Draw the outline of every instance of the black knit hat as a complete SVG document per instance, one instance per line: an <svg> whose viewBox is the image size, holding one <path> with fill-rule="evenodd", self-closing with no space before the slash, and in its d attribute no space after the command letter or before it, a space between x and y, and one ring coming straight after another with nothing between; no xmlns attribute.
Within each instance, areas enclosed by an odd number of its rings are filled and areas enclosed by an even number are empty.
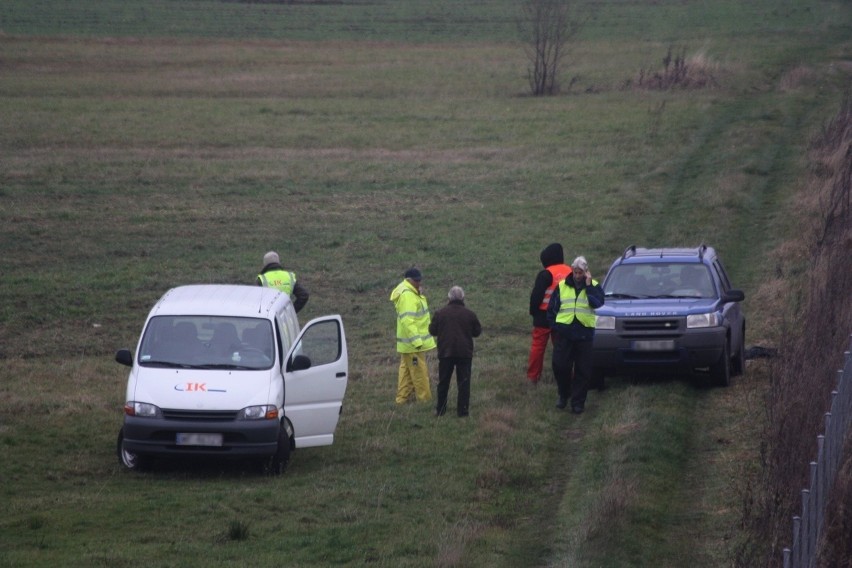
<svg viewBox="0 0 852 568"><path fill-rule="evenodd" d="M416 268L412 267L405 271L404 278L409 279L416 281L420 281L422 279L422 275L420 271Z"/></svg>

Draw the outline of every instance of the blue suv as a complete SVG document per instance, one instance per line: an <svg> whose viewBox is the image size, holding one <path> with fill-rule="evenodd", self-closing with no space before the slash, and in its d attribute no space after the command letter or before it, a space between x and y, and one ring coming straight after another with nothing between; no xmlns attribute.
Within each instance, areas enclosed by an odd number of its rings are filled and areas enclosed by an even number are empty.
<svg viewBox="0 0 852 568"><path fill-rule="evenodd" d="M746 319L740 304L745 296L741 290L733 288L721 261L713 248L703 245L696 248L667 248L649 249L630 246L612 264L604 280L605 305L595 311L597 316L593 361L595 380L600 381L607 375L666 373L704 377L713 385L728 386L732 375L738 375L744 372Z"/></svg>

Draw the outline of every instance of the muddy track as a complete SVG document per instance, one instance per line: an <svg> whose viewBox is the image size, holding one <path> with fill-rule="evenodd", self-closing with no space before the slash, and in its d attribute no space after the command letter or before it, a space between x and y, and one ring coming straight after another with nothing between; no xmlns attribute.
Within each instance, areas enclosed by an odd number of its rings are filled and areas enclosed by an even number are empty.
<svg viewBox="0 0 852 568"><path fill-rule="evenodd" d="M565 489L560 503L543 507L534 523L544 527L555 518L562 519L550 533L557 543L545 564L584 566L615 560L619 553L597 551L595 542L622 543L625 561L634 565L679 566L717 566L729 560L741 503L740 458L753 451L747 405L756 404L752 373L748 369L726 389L710 389L683 385L689 381L638 383L617 379L611 392L592 398L592 408L597 404L609 406L598 414L594 409L583 417L589 435L570 441L562 459L553 458L554 477ZM769 91L749 94L710 110L704 126L679 158L673 161L655 206L641 221L645 242L660 246L712 244L721 254L737 286L745 289L747 297L760 283L761 270L767 269L765 255L784 218L788 194L796 188L788 182L794 152L805 151L803 126L811 109L792 98ZM592 486L577 489L576 482L556 474L571 470L574 475L587 476L595 458L586 455L591 447L606 448L604 461L610 469ZM668 440L671 452L662 463L636 467L635 448L650 440ZM654 525L647 539L661 539L657 545L629 552L630 540L611 535L619 530L642 531L636 520ZM605 432L636 427L634 433L615 441ZM639 424L630 425L631 406L641 399ZM669 421L658 418L671 412L678 416ZM673 408L670 397L680 398ZM571 507L587 511L570 513ZM581 528L565 526L577 522Z"/></svg>

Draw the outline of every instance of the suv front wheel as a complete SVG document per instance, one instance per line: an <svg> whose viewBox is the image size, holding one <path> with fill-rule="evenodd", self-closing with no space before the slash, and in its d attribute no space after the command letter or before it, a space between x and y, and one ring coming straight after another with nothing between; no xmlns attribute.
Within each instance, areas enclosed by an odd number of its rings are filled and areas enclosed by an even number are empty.
<svg viewBox="0 0 852 568"><path fill-rule="evenodd" d="M734 376L738 376L743 374L745 370L745 354L744 339L741 339L736 355L732 358L732 365L731 374ZM745 329L744 328L740 338L745 338Z"/></svg>
<svg viewBox="0 0 852 568"><path fill-rule="evenodd" d="M730 385L731 371L731 367L730 348L727 340L718 361L714 364L710 366L710 378L713 385L717 386L726 387Z"/></svg>

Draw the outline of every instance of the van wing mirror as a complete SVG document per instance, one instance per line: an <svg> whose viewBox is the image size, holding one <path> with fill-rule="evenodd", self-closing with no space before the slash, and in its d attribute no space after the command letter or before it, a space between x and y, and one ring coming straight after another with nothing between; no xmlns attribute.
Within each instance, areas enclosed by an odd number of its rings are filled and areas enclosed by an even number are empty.
<svg viewBox="0 0 852 568"><path fill-rule="evenodd" d="M118 363L128 366L132 367L133 363L133 358L131 353L129 349L121 349L116 352L115 359Z"/></svg>
<svg viewBox="0 0 852 568"><path fill-rule="evenodd" d="M299 371L309 369L311 366L311 361L309 357L299 354L301 355L296 355L291 359L287 369L287 371Z"/></svg>

